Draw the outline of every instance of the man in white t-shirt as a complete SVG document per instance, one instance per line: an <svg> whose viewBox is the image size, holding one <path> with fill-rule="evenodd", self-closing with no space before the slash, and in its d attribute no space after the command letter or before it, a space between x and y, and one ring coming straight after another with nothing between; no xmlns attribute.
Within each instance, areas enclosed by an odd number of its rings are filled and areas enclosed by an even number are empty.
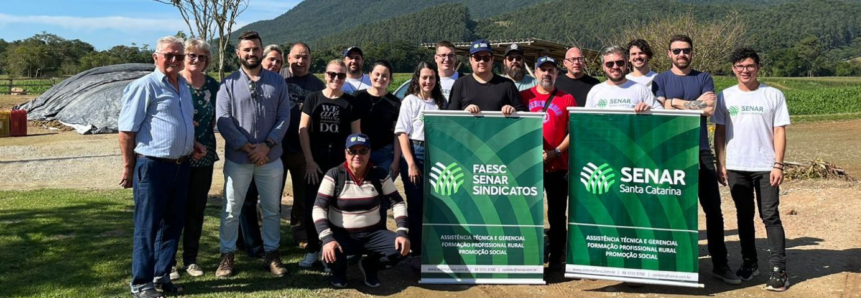
<svg viewBox="0 0 861 298"><path fill-rule="evenodd" d="M434 59L438 69L440 78L440 85L442 93L446 99L448 101L454 81L459 78L459 74L456 70L457 66L457 56L455 50L455 45L448 41L441 41L436 44L436 51Z"/></svg>
<svg viewBox="0 0 861 298"><path fill-rule="evenodd" d="M602 53L602 67L604 72L608 79L604 82L594 86L588 93L585 106L587 108L601 108L634 109L635 112L644 112L653 109L662 109L661 104L655 100L653 93L645 86L626 79L627 65L626 53L624 49L618 46L612 46L605 49Z"/></svg>
<svg viewBox="0 0 861 298"><path fill-rule="evenodd" d="M627 51L632 72L626 75L627 79L646 86L651 90L652 81L657 74L651 70L649 63L653 56L652 50L649 44L645 40L639 39L635 39L627 44Z"/></svg>
<svg viewBox="0 0 861 298"><path fill-rule="evenodd" d="M344 57L344 62L347 67L347 74L346 81L342 88L343 91L348 94L352 94L358 91L367 89L371 86L370 77L362 72L364 61L363 52L359 47L353 46L345 50L343 55Z"/></svg>
<svg viewBox="0 0 861 298"><path fill-rule="evenodd" d="M761 67L757 53L751 49L744 48L734 51L731 57L733 71L739 84L728 88L719 94L712 120L717 126L714 135L718 180L723 185L728 185L737 210L738 228L743 264L736 274L743 280L749 280L759 274L755 241L754 217L758 206L760 215L765 227L770 254L768 270L770 277L766 284L766 290L782 292L788 288L789 282L786 272L785 234L779 214L779 186L783 180L783 161L786 145L785 127L791 123L784 95L779 89L758 82L757 75Z"/></svg>

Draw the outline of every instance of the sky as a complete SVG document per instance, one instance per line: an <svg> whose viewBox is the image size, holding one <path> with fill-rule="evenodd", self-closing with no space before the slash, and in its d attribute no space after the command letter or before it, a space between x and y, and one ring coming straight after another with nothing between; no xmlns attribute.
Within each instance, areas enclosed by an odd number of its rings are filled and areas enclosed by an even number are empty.
<svg viewBox="0 0 861 298"><path fill-rule="evenodd" d="M45 31L69 40L78 39L91 44L98 50L106 50L116 45L129 45L133 43L139 46L147 44L152 47L159 38L168 35L173 35L181 30L188 34L189 29L175 7L151 0L18 0L3 2L0 12L0 38L9 41L24 39ZM302 0L249 0L249 6L238 18L234 30L255 21L272 19L286 12Z"/></svg>

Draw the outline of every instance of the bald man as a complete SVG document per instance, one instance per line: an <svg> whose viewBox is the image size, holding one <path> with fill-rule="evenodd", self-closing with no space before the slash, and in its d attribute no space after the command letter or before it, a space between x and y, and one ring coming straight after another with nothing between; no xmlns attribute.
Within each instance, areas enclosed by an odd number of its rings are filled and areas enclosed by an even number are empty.
<svg viewBox="0 0 861 298"><path fill-rule="evenodd" d="M566 53L563 64L567 70L566 74L557 78L556 86L559 90L572 95L575 99L577 106L582 107L585 105L587 96L592 87L600 83L597 79L588 75L584 72L586 64L585 57L580 49L576 47L571 47Z"/></svg>

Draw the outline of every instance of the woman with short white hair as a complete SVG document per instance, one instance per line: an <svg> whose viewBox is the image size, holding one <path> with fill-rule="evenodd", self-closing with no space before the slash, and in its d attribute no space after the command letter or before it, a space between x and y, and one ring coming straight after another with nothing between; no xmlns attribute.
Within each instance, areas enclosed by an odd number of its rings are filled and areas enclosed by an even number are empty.
<svg viewBox="0 0 861 298"><path fill-rule="evenodd" d="M180 73L186 80L191 93L194 111L193 121L195 126L194 131L195 140L206 147L206 155L202 158L191 161L191 166L188 195L185 207L185 226L182 239L182 257L184 269L190 276L202 276L203 272L197 261L206 203L212 182L214 163L219 159L216 153L216 140L214 135L215 117L215 101L220 85L218 81L204 73L211 62L211 54L210 47L203 39L193 38L185 41L185 51L184 68ZM172 281L180 277L175 261L171 274Z"/></svg>

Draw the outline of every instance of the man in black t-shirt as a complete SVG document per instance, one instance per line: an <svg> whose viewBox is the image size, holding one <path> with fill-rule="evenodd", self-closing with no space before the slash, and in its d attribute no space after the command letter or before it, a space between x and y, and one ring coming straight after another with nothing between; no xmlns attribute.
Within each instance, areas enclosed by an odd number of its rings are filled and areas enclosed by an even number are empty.
<svg viewBox="0 0 861 298"><path fill-rule="evenodd" d="M472 43L470 50L470 63L474 74L459 78L452 87L448 110L465 110L474 114L484 111L500 111L505 115L510 115L515 111L527 111L526 107L522 104L519 92L513 82L508 79L493 73L492 68L494 57L488 40L480 39Z"/></svg>
<svg viewBox="0 0 861 298"><path fill-rule="evenodd" d="M592 87L600 83L600 81L584 73L585 63L585 58L581 50L576 47L571 47L566 53L563 63L567 70L567 75L559 76L556 82L556 87L563 92L570 94L574 97L578 107L582 107L585 105L587 96Z"/></svg>

